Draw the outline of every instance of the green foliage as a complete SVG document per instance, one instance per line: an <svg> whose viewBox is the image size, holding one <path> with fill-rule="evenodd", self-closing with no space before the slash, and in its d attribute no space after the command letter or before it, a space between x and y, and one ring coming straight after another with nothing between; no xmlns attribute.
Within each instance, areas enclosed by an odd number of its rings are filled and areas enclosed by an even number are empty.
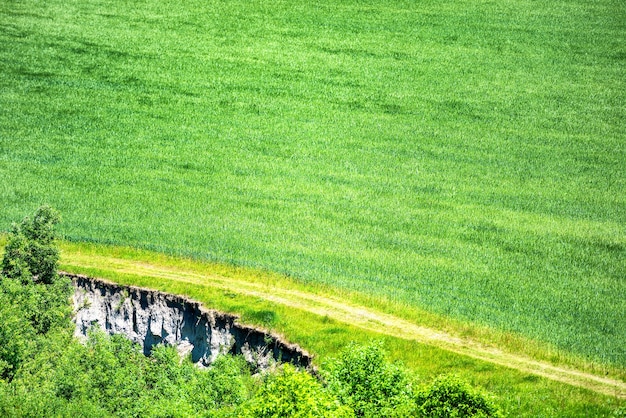
<svg viewBox="0 0 626 418"><path fill-rule="evenodd" d="M5 248L5 251L2 262L2 275L8 278L12 278L17 279L23 283L27 283L33 280L28 261L29 255L28 240L21 232L17 225L13 225L10 235L10 239Z"/></svg>
<svg viewBox="0 0 626 418"><path fill-rule="evenodd" d="M64 278L58 278L51 284L36 283L24 286L20 295L14 297L14 303L20 302L19 308L23 311L26 318L28 318L32 326L37 334L45 334L51 329L57 327L68 327L71 314L71 307L68 302L72 290L70 279Z"/></svg>
<svg viewBox="0 0 626 418"><path fill-rule="evenodd" d="M0 275L0 377L11 380L22 363L51 330L68 331L71 308L68 303L71 292L70 279L58 277L56 270L59 252L54 240L55 236L54 228L59 219L58 213L46 205L38 209L33 219L25 218L20 225L14 225L6 246L2 262L2 275Z"/></svg>
<svg viewBox="0 0 626 418"><path fill-rule="evenodd" d="M43 282L23 281L23 277L15 278L5 277L0 284L0 292L6 295L8 303L21 318L26 318L29 322L29 327L37 334L45 334L51 329L57 327L68 327L71 310L68 300L71 294L71 284L69 279L56 277L51 283L47 284Z"/></svg>
<svg viewBox="0 0 626 418"><path fill-rule="evenodd" d="M419 416L432 418L485 418L490 417L497 418L502 416L498 407L486 396L456 377L447 375L437 378L431 385L426 387L419 391L416 397L416 402L418 406L418 412Z"/></svg>
<svg viewBox="0 0 626 418"><path fill-rule="evenodd" d="M228 356L224 355L217 358L211 365L206 372L195 374L197 381L194 386L196 388L191 392L192 403L199 411L206 410L222 410L226 412L233 410L248 399L251 395L253 382L251 377L249 367L244 358L239 356Z"/></svg>
<svg viewBox="0 0 626 418"><path fill-rule="evenodd" d="M34 330L29 322L24 316L22 311L18 305L14 303L10 295L0 289L0 379L11 379L29 352L34 334Z"/></svg>
<svg viewBox="0 0 626 418"><path fill-rule="evenodd" d="M411 385L406 372L401 366L388 362L381 341L365 345L357 345L353 343L343 350L339 358L330 364L329 371L327 377L329 388L337 394L342 403L351 407L357 416L370 417L402 417L410 415L414 409Z"/></svg>
<svg viewBox="0 0 626 418"><path fill-rule="evenodd" d="M68 416L69 411L80 416L153 417L206 417L232 414L248 398L251 379L249 371L241 358L220 358L207 370L200 370L188 360L182 360L173 347L156 346L151 357L145 357L139 346L120 336L108 336L100 332L92 332L85 345L57 334L49 334L49 339L21 369L9 386L0 385L7 397L0 404L0 416L14 417L25 416Z"/></svg>
<svg viewBox="0 0 626 418"><path fill-rule="evenodd" d="M611 418L626 418L626 406L621 406L613 411Z"/></svg>
<svg viewBox="0 0 626 418"><path fill-rule="evenodd" d="M314 378L306 372L297 370L289 364L285 364L277 372L266 375L262 385L249 405L245 408L247 416L251 418L275 418L290 417L294 418L349 417L354 416L349 407L341 406L333 394L329 392Z"/></svg>
<svg viewBox="0 0 626 418"><path fill-rule="evenodd" d="M19 279L24 282L31 280L46 284L52 284L57 276L57 267L59 256L59 252L54 242L56 237L55 226L60 222L60 217L57 211L48 206L42 206L36 212L32 220L28 217L24 218L20 225L13 224L2 262L2 273L5 277Z"/></svg>

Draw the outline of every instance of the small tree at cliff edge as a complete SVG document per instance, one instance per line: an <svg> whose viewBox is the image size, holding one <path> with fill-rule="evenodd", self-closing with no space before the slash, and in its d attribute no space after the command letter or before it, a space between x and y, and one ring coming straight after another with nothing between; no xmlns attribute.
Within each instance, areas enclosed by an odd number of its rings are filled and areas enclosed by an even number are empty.
<svg viewBox="0 0 626 418"><path fill-rule="evenodd" d="M56 279L59 252L54 243L56 236L55 227L60 221L59 213L49 206L45 205L37 210L33 218L26 217L20 224L14 224L10 233L9 239L2 262L2 274L6 277L20 280L25 284L30 281L50 284Z"/></svg>

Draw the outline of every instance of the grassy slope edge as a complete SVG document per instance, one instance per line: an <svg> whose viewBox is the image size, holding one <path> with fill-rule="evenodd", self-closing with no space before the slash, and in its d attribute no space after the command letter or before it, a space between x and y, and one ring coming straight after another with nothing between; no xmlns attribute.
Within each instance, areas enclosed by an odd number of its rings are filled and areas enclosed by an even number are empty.
<svg viewBox="0 0 626 418"><path fill-rule="evenodd" d="M351 324L324 305L324 298L342 298L348 305L389 315L451 335L489 347L535 356L540 359L571 366L600 375L607 374L622 381L626 378L625 370L589 363L579 358L557 352L544 345L512 335L506 335L398 305L354 293L340 292L333 288L300 283L294 279L272 273L163 255L158 253L124 247L115 247L93 244L64 242L62 246L61 267L65 270L102 277L123 283L155 288L161 290L190 296L204 303L209 307L240 314L243 321L268 328L284 335L291 341L299 343L318 356L318 362L322 363L350 341L364 342L373 338L384 340L394 359L402 360L420 379L429 380L441 373L455 373L495 394L509 416L604 416L623 402L620 398L626 396L622 388L620 396L609 396L542 377L529 372L462 355L443 348L405 338L398 338L358 320ZM299 292L314 296L311 300L299 299ZM278 298L286 296L293 297L291 304ZM317 299L320 310L314 309ZM251 287L260 291L250 292ZM530 346L529 350L521 349Z"/></svg>

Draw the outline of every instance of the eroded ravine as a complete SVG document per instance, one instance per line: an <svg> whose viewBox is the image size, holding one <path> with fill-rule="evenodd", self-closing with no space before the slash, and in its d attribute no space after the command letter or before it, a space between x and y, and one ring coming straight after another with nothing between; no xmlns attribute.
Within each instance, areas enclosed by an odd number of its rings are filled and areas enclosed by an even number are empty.
<svg viewBox="0 0 626 418"><path fill-rule="evenodd" d="M87 255L75 254L65 264L81 268L96 268L117 273L132 274L194 284L226 290L233 293L256 297L278 304L324 316L367 330L438 347L452 352L525 372L619 398L626 398L626 383L621 381L592 374L566 367L557 366L521 355L510 353L491 347L486 346L470 339L454 336L448 333L414 324L404 319L369 308L348 303L338 299L297 290L265 285L236 278L210 274L202 274L156 264L91 254Z"/></svg>
<svg viewBox="0 0 626 418"><path fill-rule="evenodd" d="M79 339L85 339L94 327L110 334L122 335L141 346L145 354L149 354L154 346L163 344L176 347L180 355L189 355L194 363L200 366L208 366L221 354L240 354L255 370L266 370L277 362L288 362L307 369L311 368L311 356L295 344L289 344L280 337L261 329L241 324L235 315L208 309L198 302L186 297L134 286L122 285L100 279L75 274L61 273L71 279L74 290L73 295L75 334Z"/></svg>

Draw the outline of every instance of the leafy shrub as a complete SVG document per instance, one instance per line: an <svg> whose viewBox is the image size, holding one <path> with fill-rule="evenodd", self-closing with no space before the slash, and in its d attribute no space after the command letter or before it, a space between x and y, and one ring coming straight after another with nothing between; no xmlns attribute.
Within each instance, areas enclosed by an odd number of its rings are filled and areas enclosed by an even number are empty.
<svg viewBox="0 0 626 418"><path fill-rule="evenodd" d="M57 267L59 256L59 251L54 242L56 237L55 226L59 223L60 219L58 212L49 206L42 206L36 212L32 220L28 217L24 218L20 225L13 225L5 251L2 263L2 273L5 277L18 279L25 283L32 280L50 285L57 276Z"/></svg>
<svg viewBox="0 0 626 418"><path fill-rule="evenodd" d="M54 226L58 223L59 215L47 205L39 209L32 220L25 218L20 225L13 225L2 261L2 275L0 275L0 378L11 380L24 360L32 355L36 342L41 343L41 338L53 329L62 329L69 330L71 310L68 300L72 290L68 278L59 278L56 272L59 252L54 241L55 237Z"/></svg>
<svg viewBox="0 0 626 418"><path fill-rule="evenodd" d="M11 380L19 367L29 352L34 332L32 328L22 314L21 309L15 305L9 296L0 287L0 379Z"/></svg>
<svg viewBox="0 0 626 418"><path fill-rule="evenodd" d="M390 363L386 359L386 354L380 341L366 345L351 344L343 351L338 359L331 363L327 377L329 388L337 394L342 403L351 407L354 411L356 416L371 417L402 417L410 415L414 412L415 406L413 399L411 384L405 371L399 365Z"/></svg>
<svg viewBox="0 0 626 418"><path fill-rule="evenodd" d="M33 280L28 261L29 257L28 240L22 233L18 225L13 225L8 242L5 248L5 253L2 262L2 275L6 278L16 279L25 284Z"/></svg>
<svg viewBox="0 0 626 418"><path fill-rule="evenodd" d="M471 387L466 383L454 376L443 376L438 378L429 386L418 392L416 399L419 416L437 418L449 418L474 417L478 418L487 417L501 417L502 415L498 407L487 397Z"/></svg>
<svg viewBox="0 0 626 418"><path fill-rule="evenodd" d="M624 405L614 410L611 416L611 418L626 418L626 405Z"/></svg>
<svg viewBox="0 0 626 418"><path fill-rule="evenodd" d="M290 417L294 418L325 417L353 417L352 411L339 403L316 379L306 372L298 371L291 365L285 363L279 371L266 375L263 384L245 412L248 417L261 418L275 418Z"/></svg>
<svg viewBox="0 0 626 418"><path fill-rule="evenodd" d="M217 358L205 372L196 374L193 390L191 391L192 403L200 410L209 410L222 409L227 411L233 409L247 400L250 396L252 384L252 380L249 367L244 358L240 356L222 355Z"/></svg>
<svg viewBox="0 0 626 418"><path fill-rule="evenodd" d="M11 278L3 278L0 283L0 293L5 301L4 305L9 316L19 315L20 320L25 320L25 326L20 328L19 332L28 334L32 331L38 335L44 335L52 329L59 328L70 328L71 308L69 301L72 290L69 278L59 277L52 284L34 283L22 284L18 280ZM0 319L0 323L7 322Z"/></svg>

